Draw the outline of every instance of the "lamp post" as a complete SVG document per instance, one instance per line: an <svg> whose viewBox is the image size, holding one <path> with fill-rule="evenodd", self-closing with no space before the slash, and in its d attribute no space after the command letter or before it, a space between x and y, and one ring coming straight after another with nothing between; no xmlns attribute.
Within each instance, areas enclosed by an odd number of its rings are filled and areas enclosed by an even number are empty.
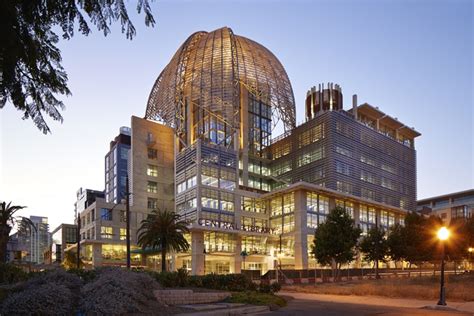
<svg viewBox="0 0 474 316"><path fill-rule="evenodd" d="M438 302L437 305L448 305L446 304L445 291L444 281L445 259L445 242L449 237L450 233L448 229L446 227L442 227L437 231L437 236L441 243L442 247L441 267L440 286L440 297Z"/></svg>
<svg viewBox="0 0 474 316"><path fill-rule="evenodd" d="M472 267L471 254L474 250L474 248L473 247L469 247L468 249L469 257L469 272L471 271Z"/></svg>
<svg viewBox="0 0 474 316"><path fill-rule="evenodd" d="M80 264L81 260L80 257L80 250L81 232L80 234L81 226L81 218L79 212L77 212L77 264L76 268L79 269L80 269Z"/></svg>

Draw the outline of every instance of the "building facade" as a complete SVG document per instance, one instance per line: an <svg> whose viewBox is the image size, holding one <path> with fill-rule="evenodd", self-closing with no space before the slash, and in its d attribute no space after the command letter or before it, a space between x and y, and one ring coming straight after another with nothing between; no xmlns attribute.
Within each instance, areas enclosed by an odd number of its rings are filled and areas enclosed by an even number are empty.
<svg viewBox="0 0 474 316"><path fill-rule="evenodd" d="M61 264L65 257L64 254L65 250L73 246L77 243L77 225L69 224L61 224L51 232L51 242L50 246L49 253L50 258L48 263L53 264Z"/></svg>
<svg viewBox="0 0 474 316"><path fill-rule="evenodd" d="M126 190L126 182L128 176L130 196L130 230L132 255L130 263L134 266L146 266L153 268L160 266L158 256L154 254L142 255L137 243L137 232L141 222L153 209L174 209L174 131L170 127L133 116L131 120L131 128L121 128L121 133L111 144L111 150L106 154L105 175L106 193L99 191L79 189L77 197L76 209L80 210L81 222L80 234L82 259L89 266L120 265L126 265L126 207L124 202ZM125 164L125 173L122 171Z"/></svg>
<svg viewBox="0 0 474 316"><path fill-rule="evenodd" d="M105 198L107 202L115 203L119 203L125 198L127 175L128 177L128 157L131 146L131 135L130 128L121 126L119 135L110 143L110 149L105 158Z"/></svg>
<svg viewBox="0 0 474 316"><path fill-rule="evenodd" d="M283 66L269 50L252 40L236 35L227 27L210 32L198 32L191 35L179 49L157 79L149 97L145 118L131 117L130 146L127 157L131 210L132 264L154 268L160 265L158 255L141 252L136 243L139 224L153 209L173 209L189 223L190 234L186 236L192 246L187 253L172 254L168 257L172 269L184 267L193 274L216 273L237 273L243 270L259 270L263 273L278 266L290 269L306 269L317 266L310 253L315 230L335 206L343 206L365 233L371 227L377 225L387 230L396 223L403 223L405 214L416 209L416 155L414 139L419 136L418 132L367 103L359 105L355 95L350 110L344 110L341 86L330 84L312 88L307 92L305 122L297 126L295 104L291 84ZM96 195L90 204L83 192L76 204L85 206L79 211L82 220L81 239L84 259L93 266L125 263L125 239L124 204ZM106 193L111 191L111 175L118 164L116 159L110 160L111 150L106 159ZM273 137L276 130L284 130L282 135ZM244 261L241 254L244 250L248 255ZM360 259L353 266L362 266Z"/></svg>
<svg viewBox="0 0 474 316"><path fill-rule="evenodd" d="M10 237L9 246L9 260L37 264L45 263L45 259L44 255L47 250L50 243L50 237L48 221L48 217L36 216L30 216L29 218L35 227L31 229L27 223L20 223L18 231Z"/></svg>
<svg viewBox="0 0 474 316"><path fill-rule="evenodd" d="M430 215L434 215L440 217L445 222L449 224L450 220L456 218L468 218L474 215L474 189L467 190L423 199L417 201L417 211L423 214Z"/></svg>
<svg viewBox="0 0 474 316"><path fill-rule="evenodd" d="M419 133L374 107L367 104L358 105L355 96L353 107L348 112L343 109L342 92L339 86L330 84L308 92L306 103L306 122L296 127L295 105L291 85L284 69L274 55L261 45L243 37L235 35L228 27L211 32L196 32L183 44L157 79L150 95L145 118L163 123L174 130L175 166L175 210L189 222L191 249L189 253L174 255L175 266L188 268L193 274L240 272L241 268L265 271L276 267L277 262L286 268L305 269L312 265L309 254L314 229L322 222L333 207L339 205L346 207L358 225L366 231L372 225L380 225L388 229L392 225L403 220L405 213L416 209L416 156L414 141ZM279 138L272 139L274 130L278 125L285 131ZM243 267L241 253L244 249L249 254Z"/></svg>

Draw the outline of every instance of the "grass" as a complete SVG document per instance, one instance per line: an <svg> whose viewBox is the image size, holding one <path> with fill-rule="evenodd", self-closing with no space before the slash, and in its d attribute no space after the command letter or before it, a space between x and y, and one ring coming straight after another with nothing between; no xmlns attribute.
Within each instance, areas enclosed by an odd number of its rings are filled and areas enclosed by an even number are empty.
<svg viewBox="0 0 474 316"><path fill-rule="evenodd" d="M343 295L380 296L398 298L425 299L435 300L439 298L439 277L416 277L418 278L400 279L391 279L373 280L355 281L335 283L323 283L307 285L303 285L285 286L283 290L308 293ZM458 301L474 301L474 275L462 275L454 276L450 275L446 279L445 287L447 300Z"/></svg>
<svg viewBox="0 0 474 316"><path fill-rule="evenodd" d="M234 292L230 298L226 299L227 302L234 303L240 303L256 305L264 305L272 307L278 306L276 307L282 307L286 306L286 300L278 296L273 294L263 293L252 291L246 291L242 292Z"/></svg>

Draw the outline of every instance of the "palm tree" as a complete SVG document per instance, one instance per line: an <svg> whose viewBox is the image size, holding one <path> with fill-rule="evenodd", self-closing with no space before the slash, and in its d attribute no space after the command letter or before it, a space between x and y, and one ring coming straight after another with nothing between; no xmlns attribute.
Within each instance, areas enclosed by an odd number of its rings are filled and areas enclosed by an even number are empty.
<svg viewBox="0 0 474 316"><path fill-rule="evenodd" d="M17 224L19 224L19 229L31 231L31 228L37 229L36 228L31 220L27 218L23 217L16 217L15 213L20 210L26 208L25 206L21 206L11 205L12 202L7 203L4 201L0 203L0 262L2 263L6 262L7 244L9 239L9 235L13 227Z"/></svg>
<svg viewBox="0 0 474 316"><path fill-rule="evenodd" d="M141 225L138 231L138 244L144 248L149 247L154 250L159 250L161 253L161 257L162 271L166 271L166 256L167 252L172 251L178 252L188 250L190 246L183 234L190 232L185 221L180 220L180 216L172 211L164 210L154 210L141 223Z"/></svg>

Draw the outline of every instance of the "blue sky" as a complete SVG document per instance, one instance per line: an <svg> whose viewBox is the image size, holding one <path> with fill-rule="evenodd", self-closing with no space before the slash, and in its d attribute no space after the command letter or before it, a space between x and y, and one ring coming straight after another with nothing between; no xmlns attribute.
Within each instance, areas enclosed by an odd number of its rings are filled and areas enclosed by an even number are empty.
<svg viewBox="0 0 474 316"><path fill-rule="evenodd" d="M358 94L359 100L376 106L422 133L416 142L418 165L418 199L474 187L473 100L473 4L470 0L431 1L286 1L159 1L152 4L157 26L146 29L141 16L131 13L138 35L133 41L126 40L118 26L112 27L112 34L106 37L97 31L87 37L76 35L72 40L60 42L64 66L68 73L72 96L64 99L67 109L63 112L64 124L51 122L52 134L45 136L36 129L31 121L21 121L21 114L8 105L0 113L0 198L29 207L21 214L49 216L52 226L72 221L76 190L80 187L104 189L104 157L120 126L129 126L131 115L143 116L150 90L156 78L180 45L189 35L198 30L211 31L223 26L230 26L235 33L257 41L272 51L283 64L291 80L297 104L297 122L304 120L303 103L307 89L320 83L335 82L343 87L345 108L350 107L352 94Z"/></svg>

